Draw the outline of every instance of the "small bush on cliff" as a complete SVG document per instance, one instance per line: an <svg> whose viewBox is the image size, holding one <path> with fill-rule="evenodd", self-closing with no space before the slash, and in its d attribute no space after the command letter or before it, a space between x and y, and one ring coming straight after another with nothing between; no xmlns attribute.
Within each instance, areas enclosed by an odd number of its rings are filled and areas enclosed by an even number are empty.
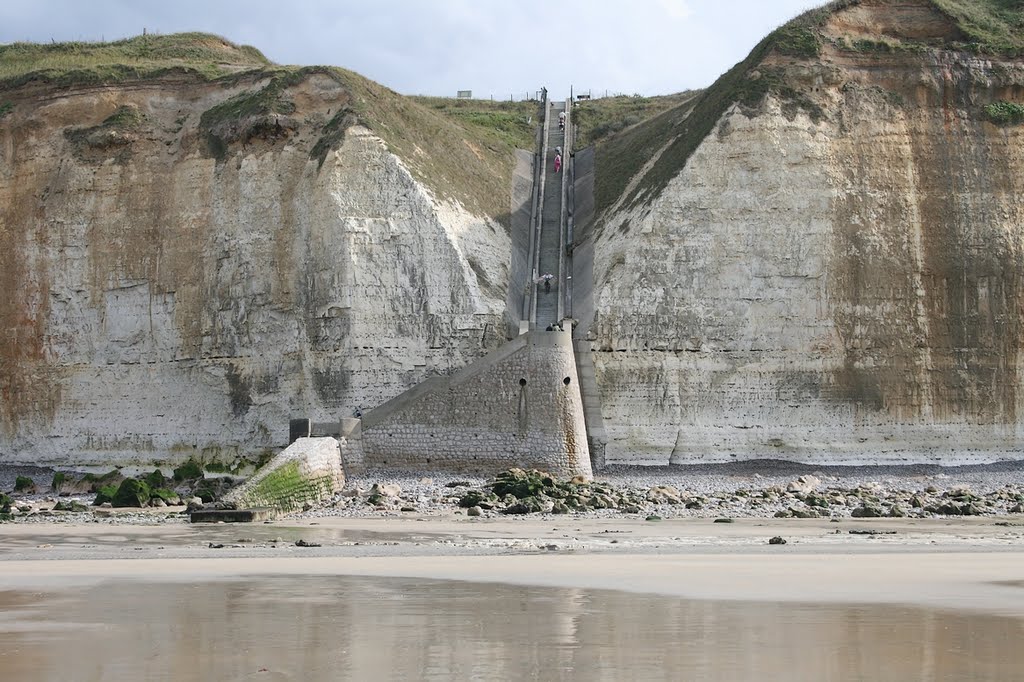
<svg viewBox="0 0 1024 682"><path fill-rule="evenodd" d="M6 494L0 492L0 513L7 514L11 514L11 505L13 502L12 498Z"/></svg>
<svg viewBox="0 0 1024 682"><path fill-rule="evenodd" d="M15 492L31 493L35 493L35 484L32 478L23 476L17 476L16 479L14 489Z"/></svg>
<svg viewBox="0 0 1024 682"><path fill-rule="evenodd" d="M992 122L998 125L1016 125L1024 123L1024 106L1017 104L1001 100L996 102L986 105L984 109L986 117Z"/></svg>
<svg viewBox="0 0 1024 682"><path fill-rule="evenodd" d="M55 472L52 478L51 485L51 489L55 492L59 492L66 480L66 474L62 472Z"/></svg>
<svg viewBox="0 0 1024 682"><path fill-rule="evenodd" d="M0 119L2 119L12 112L14 107L13 103L9 102L4 103L0 104Z"/></svg>

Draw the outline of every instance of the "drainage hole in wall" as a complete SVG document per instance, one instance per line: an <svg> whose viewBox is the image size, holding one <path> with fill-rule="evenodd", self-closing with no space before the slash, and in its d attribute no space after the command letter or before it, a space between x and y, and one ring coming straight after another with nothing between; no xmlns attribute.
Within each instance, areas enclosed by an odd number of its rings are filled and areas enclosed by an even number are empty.
<svg viewBox="0 0 1024 682"><path fill-rule="evenodd" d="M563 384L567 386L570 385L571 381L571 378L569 377L565 377L563 380Z"/></svg>
<svg viewBox="0 0 1024 682"><path fill-rule="evenodd" d="M519 382L520 387L521 386L525 386L527 385L527 381L525 378L521 378Z"/></svg>

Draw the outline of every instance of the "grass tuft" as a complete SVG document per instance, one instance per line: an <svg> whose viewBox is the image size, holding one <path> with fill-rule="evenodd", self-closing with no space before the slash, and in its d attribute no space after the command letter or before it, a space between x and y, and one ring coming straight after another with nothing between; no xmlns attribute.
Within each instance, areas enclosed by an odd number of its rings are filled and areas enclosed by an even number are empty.
<svg viewBox="0 0 1024 682"><path fill-rule="evenodd" d="M957 46L977 53L1008 57L1016 57L1024 55L1024 4L1019 0L932 0L933 4L944 13L953 19L968 41Z"/></svg>
<svg viewBox="0 0 1024 682"><path fill-rule="evenodd" d="M69 42L45 44L15 43L0 45L0 88L13 87L29 82L37 81L66 86L78 84L113 83L161 75L172 72L190 72L211 79L248 69L268 67L272 64L257 48L237 45L219 36L202 33L181 33L169 35L144 35L111 42Z"/></svg>

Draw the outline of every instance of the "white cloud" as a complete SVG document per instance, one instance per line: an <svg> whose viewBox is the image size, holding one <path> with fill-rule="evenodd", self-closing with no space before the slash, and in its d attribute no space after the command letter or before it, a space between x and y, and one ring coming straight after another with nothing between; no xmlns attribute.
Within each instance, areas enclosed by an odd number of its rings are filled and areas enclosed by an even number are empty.
<svg viewBox="0 0 1024 682"><path fill-rule="evenodd" d="M113 39L148 31L168 33L187 30L209 31L258 47L273 60L289 64L333 64L352 69L403 93L453 95L457 89L473 89L476 94L500 98L523 95L545 85L560 96L572 86L600 91L659 94L704 86L745 56L761 37L808 5L812 0L630 0L472 0L292 0L284 6L272 0L175 0L89 0L1 0L0 5L0 42Z"/></svg>

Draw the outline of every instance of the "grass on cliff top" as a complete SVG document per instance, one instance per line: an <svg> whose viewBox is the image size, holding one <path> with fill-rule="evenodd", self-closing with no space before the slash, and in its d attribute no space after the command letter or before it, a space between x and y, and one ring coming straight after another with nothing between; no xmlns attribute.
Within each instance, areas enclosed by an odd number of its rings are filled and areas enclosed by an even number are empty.
<svg viewBox="0 0 1024 682"><path fill-rule="evenodd" d="M341 112L325 125L312 156L322 161L330 149L342 143L346 128L357 122L376 132L424 185L440 198L457 200L470 210L507 224L510 208L510 188L516 148L533 149L539 109L537 102L500 103L405 97L352 72L334 67L277 67L255 48L237 45L217 36L200 33L186 33L169 35L147 35L111 42L77 42L46 44L14 43L0 46L0 90L15 88L34 81L59 86L101 83L121 83L183 72L205 80L252 78L259 86L214 106L204 114L202 124L207 133L219 123L259 116L269 112L289 114L294 107L287 90L314 73L329 74L353 94L352 108ZM14 106L0 99L0 116L8 114Z"/></svg>
<svg viewBox="0 0 1024 682"><path fill-rule="evenodd" d="M111 42L70 42L43 44L29 43L15 43L0 45L0 87L14 87L35 80L62 85L85 83L113 83L159 75L173 70L186 70L211 79L243 70L270 66L271 62L255 47L237 45L219 36L202 33L181 33L169 35L144 35Z"/></svg>
<svg viewBox="0 0 1024 682"><path fill-rule="evenodd" d="M575 133L575 148L582 148L597 143L611 135L656 116L668 110L693 99L699 91L686 91L681 93L664 96L647 97L622 95L578 102L573 108L573 121Z"/></svg>
<svg viewBox="0 0 1024 682"><path fill-rule="evenodd" d="M625 198L626 205L660 193L672 178L682 171L694 151L713 130L726 111L736 103L749 107L756 107L768 92L778 95L790 109L803 109L815 120L824 114L807 96L787 85L781 69L764 68L763 61L772 53L796 59L817 59L825 42L821 30L832 14L857 4L860 0L835 0L820 7L807 11L775 30L760 42L743 61L736 65L690 102L686 103L598 143L595 203L599 212L615 204L623 195L631 180L664 147L664 152ZM954 20L960 29L972 42L967 45L948 45L954 49L965 47L977 52L1006 56L1024 55L1024 0L930 0L936 7Z"/></svg>
<svg viewBox="0 0 1024 682"><path fill-rule="evenodd" d="M347 70L335 68L331 69L353 95L355 112L359 121L382 138L391 152L403 160L414 176L440 198L457 200L475 214L491 216L507 227L510 223L511 186L517 148L533 149L539 106L536 102L522 102L506 109L503 104L474 100L465 105L433 98L412 98L403 96L381 85ZM523 116L533 118L531 123L523 123Z"/></svg>
<svg viewBox="0 0 1024 682"><path fill-rule="evenodd" d="M414 96L410 99L458 123L467 129L474 130L487 137L493 137L496 141L521 149L533 150L536 146L536 135L539 113L539 101L527 100L517 102L418 96Z"/></svg>
<svg viewBox="0 0 1024 682"><path fill-rule="evenodd" d="M804 109L815 119L822 112L800 93L787 86L778 70L760 69L765 58L773 52L800 59L814 59L821 53L821 41L818 31L832 12L852 4L857 0L837 0L829 4L806 12L774 31L761 41L742 62L735 65L706 90L645 122L628 129L598 145L596 159L595 198L598 213L606 209L623 197L631 179L664 148L663 152L625 198L627 205L657 194L682 170L695 150L714 129L726 111L736 103L755 108L770 91L777 94L794 108Z"/></svg>
<svg viewBox="0 0 1024 682"><path fill-rule="evenodd" d="M470 210L507 223L515 147L533 149L538 104L527 102L513 104L472 101L469 105L441 99L417 102L354 73L335 67L283 67L274 65L255 48L240 46L217 36L197 32L170 35L147 35L106 43L79 42L47 44L14 43L0 46L0 90L13 89L34 81L57 86L135 81L177 72L205 80L231 79L233 83L249 78L258 85L207 110L200 124L207 135L221 124L272 113L289 114L295 110L288 91L314 73L328 74L354 95L351 110L344 110L325 125L312 156L322 162L329 150L343 142L345 129L358 122L377 133L418 179L438 197L458 200ZM0 99L0 118L11 112L13 105ZM221 139L219 148L231 142ZM226 147L214 150L226 153Z"/></svg>
<svg viewBox="0 0 1024 682"><path fill-rule="evenodd" d="M514 104L473 101L464 103L436 98L412 98L403 96L356 73L335 67L275 67L251 74L258 86L222 102L203 113L199 127L214 143L210 148L217 157L224 157L232 140L219 139L217 131L230 128L231 122L271 114L291 114L296 112L289 90L314 74L325 75L335 80L349 92L352 100L321 127L319 139L312 148L310 156L322 164L330 151L343 143L347 129L356 123L366 127L383 139L389 150L400 158L413 175L438 198L456 200L476 215L486 215L507 226L510 215L510 195L516 148L533 149L539 106L535 101Z"/></svg>
<svg viewBox="0 0 1024 682"><path fill-rule="evenodd" d="M960 29L971 41L969 46L980 52L1004 56L1019 56L1024 54L1024 3L1019 0L932 0L933 4L956 21Z"/></svg>

